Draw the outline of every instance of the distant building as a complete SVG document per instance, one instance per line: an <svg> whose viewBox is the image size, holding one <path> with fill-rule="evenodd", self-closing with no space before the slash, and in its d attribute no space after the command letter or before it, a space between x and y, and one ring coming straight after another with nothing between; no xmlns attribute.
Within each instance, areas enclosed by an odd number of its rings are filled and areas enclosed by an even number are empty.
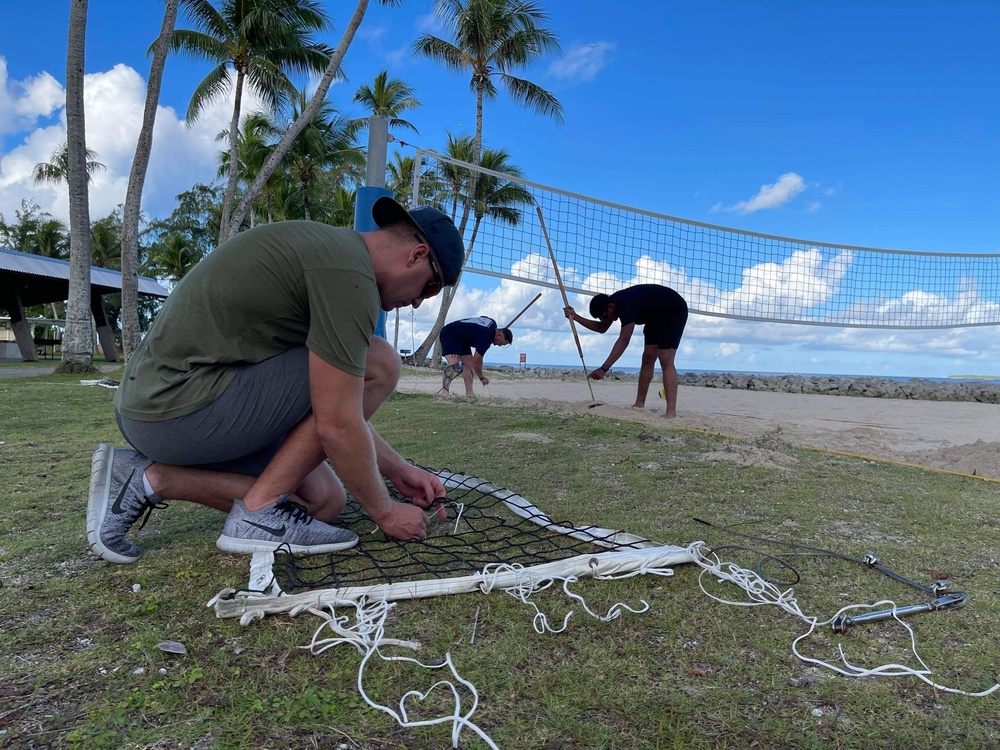
<svg viewBox="0 0 1000 750"><path fill-rule="evenodd" d="M68 298L69 274L69 262L0 248L0 311L6 311L6 317L0 317L0 359L20 359L24 361L37 361L40 350L45 351L48 346L54 354L60 338L63 321L52 319L28 319L25 315L25 307L64 301ZM97 326L96 334L105 357L108 361L117 361L118 357L113 335L102 300L103 295L121 292L121 272L91 266L91 309ZM170 291L155 279L139 277L139 294L165 298ZM38 325L56 326L56 334L36 337L35 330Z"/></svg>

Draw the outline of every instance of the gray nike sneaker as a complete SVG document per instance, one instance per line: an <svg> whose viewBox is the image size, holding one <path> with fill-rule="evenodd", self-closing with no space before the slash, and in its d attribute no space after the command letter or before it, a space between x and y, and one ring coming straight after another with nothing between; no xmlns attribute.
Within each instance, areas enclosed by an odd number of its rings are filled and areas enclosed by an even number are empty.
<svg viewBox="0 0 1000 750"><path fill-rule="evenodd" d="M166 508L163 497L158 494L146 495L143 482L144 471L153 461L133 449L116 449L107 444L99 444L93 455L87 522L87 539L92 550L100 557L111 562L122 564L134 563L142 553L140 548L124 537L145 510L146 514L140 527L144 526L154 508Z"/></svg>
<svg viewBox="0 0 1000 750"><path fill-rule="evenodd" d="M314 519L305 508L289 499L289 495L282 495L277 502L254 512L248 511L240 499L236 499L224 525L222 533L217 542L217 548L226 552L245 554L273 550L286 545L294 554L320 554L343 550L354 546L359 540L355 533Z"/></svg>

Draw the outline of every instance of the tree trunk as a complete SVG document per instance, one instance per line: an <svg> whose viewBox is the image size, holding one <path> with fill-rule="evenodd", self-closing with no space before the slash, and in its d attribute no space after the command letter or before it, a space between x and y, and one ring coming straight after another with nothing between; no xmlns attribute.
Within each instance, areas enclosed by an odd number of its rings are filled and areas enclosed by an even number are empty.
<svg viewBox="0 0 1000 750"><path fill-rule="evenodd" d="M94 335L91 323L90 285L91 254L88 183L83 86L84 80L85 44L88 0L71 0L67 54L66 98L67 146L68 161L67 179L69 191L70 223L70 272L66 318L66 327L62 348L62 366L72 368L91 368L94 348Z"/></svg>
<svg viewBox="0 0 1000 750"><path fill-rule="evenodd" d="M237 179L238 163L239 159L238 154L239 122L241 111L242 94L245 80L245 74L244 70L237 70L233 115L231 121L229 137L230 150L229 157L229 171L226 189L221 211L219 244L234 236L238 231L247 210L245 210L238 221L232 221L231 217Z"/></svg>
<svg viewBox="0 0 1000 750"><path fill-rule="evenodd" d="M311 100L277 145L247 190L227 222L222 222L220 233L220 242L235 235L254 200L287 152L292 142L313 118L324 100L331 84L340 69L340 65L365 15L370 0L358 0L356 8L331 58L327 68Z"/></svg>
<svg viewBox="0 0 1000 750"><path fill-rule="evenodd" d="M303 210L303 214L304 220L309 221L310 219L309 192L309 180L300 180L300 188L302 196Z"/></svg>
<svg viewBox="0 0 1000 750"><path fill-rule="evenodd" d="M122 308L121 312L122 342L125 361L129 359L139 345L141 338L138 310L138 292L139 248L138 229L143 188L151 152L154 126L163 74L170 41L176 21L179 0L167 0L160 35L155 45L148 84L143 118L130 175L123 216L121 259L122 289Z"/></svg>
<svg viewBox="0 0 1000 750"><path fill-rule="evenodd" d="M435 367L440 360L441 356L439 337L452 303L456 295L461 278L461 271L453 287L446 288L442 296L441 304L434 324L428 336L413 355L413 362L419 365L425 361L432 346L434 347L434 355L430 366ZM463 263L463 267L471 255L481 222L481 217L476 216L473 230Z"/></svg>
<svg viewBox="0 0 1000 750"><path fill-rule="evenodd" d="M436 365L440 358L439 336L461 278L460 273L451 293L443 296L437 319L430 333L413 356L414 363L423 363L433 344L435 351L432 366ZM478 167L481 161L484 90L482 86L477 86L476 99L476 125L473 146L473 166ZM462 219L458 230L463 237L471 207L475 205L478 176L478 170L471 171ZM478 215L475 220L473 232L463 265L470 256L481 219Z"/></svg>

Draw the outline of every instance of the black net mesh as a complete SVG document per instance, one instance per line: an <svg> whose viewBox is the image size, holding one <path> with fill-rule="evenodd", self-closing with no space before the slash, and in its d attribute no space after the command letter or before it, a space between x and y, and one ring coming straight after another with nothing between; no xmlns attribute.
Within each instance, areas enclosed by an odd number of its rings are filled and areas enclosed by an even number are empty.
<svg viewBox="0 0 1000 750"><path fill-rule="evenodd" d="M405 542L389 538L378 529L353 498L334 523L358 533L359 543L349 550L323 555L302 556L278 549L272 569L276 581L284 592L292 594L310 590L397 583L416 580L443 579L476 574L489 564L506 563L528 567L581 555L648 546L649 542L609 530L554 521L521 498L484 480L444 470L435 472L447 486L447 520L432 520L426 540ZM523 509L524 517L512 511L504 501L505 497ZM406 502L393 488L388 489L395 499Z"/></svg>
<svg viewBox="0 0 1000 750"><path fill-rule="evenodd" d="M916 252L869 248L760 234L696 222L604 201L479 168L422 149L418 202L433 205L462 218L462 197L475 173L479 200L504 204L504 210L468 220L466 238L470 251L465 271L558 289L537 209L541 209L566 290L580 294L610 293L634 284L663 284L683 295L692 313L728 318L827 326L916 329L990 325L1000 324L1000 253Z"/></svg>

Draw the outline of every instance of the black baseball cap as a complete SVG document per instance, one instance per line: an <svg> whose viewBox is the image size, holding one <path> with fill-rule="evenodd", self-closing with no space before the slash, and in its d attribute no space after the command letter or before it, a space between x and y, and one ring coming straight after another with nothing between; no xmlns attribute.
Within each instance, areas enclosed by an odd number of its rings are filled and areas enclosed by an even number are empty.
<svg viewBox="0 0 1000 750"><path fill-rule="evenodd" d="M465 247L461 235L451 218L441 211L429 206L420 206L408 211L391 197L383 196L376 200L372 209L372 217L379 228L403 221L409 222L426 237L441 267L444 284L452 287L457 280L465 260Z"/></svg>

